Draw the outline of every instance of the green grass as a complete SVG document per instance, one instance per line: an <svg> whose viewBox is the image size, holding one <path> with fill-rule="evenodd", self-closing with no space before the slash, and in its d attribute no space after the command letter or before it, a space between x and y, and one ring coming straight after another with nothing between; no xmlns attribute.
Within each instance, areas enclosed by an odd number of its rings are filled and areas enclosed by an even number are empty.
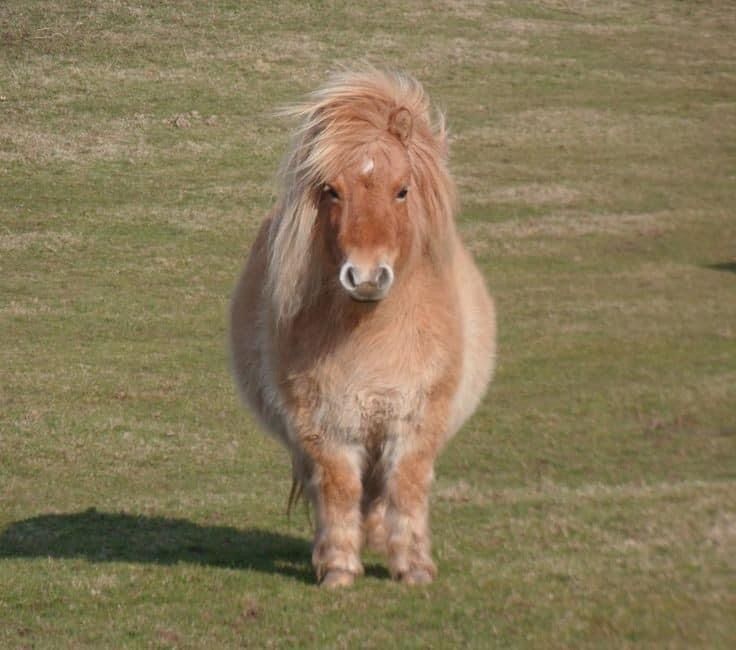
<svg viewBox="0 0 736 650"><path fill-rule="evenodd" d="M0 647L327 647L732 648L736 641L736 8L725 2L407 2L352 6L327 3L5 1L0 7ZM315 587L309 562L310 525L300 513L284 515L290 473L285 452L260 434L239 405L229 376L225 340L228 296L260 220L273 200L273 179L291 127L271 112L319 84L336 64L367 60L414 72L449 115L453 168L463 203L458 222L498 302L500 365L489 395L439 461L432 505L434 548L441 575L432 587L412 590L390 582L381 557L367 557L367 575L350 591L326 594Z"/></svg>

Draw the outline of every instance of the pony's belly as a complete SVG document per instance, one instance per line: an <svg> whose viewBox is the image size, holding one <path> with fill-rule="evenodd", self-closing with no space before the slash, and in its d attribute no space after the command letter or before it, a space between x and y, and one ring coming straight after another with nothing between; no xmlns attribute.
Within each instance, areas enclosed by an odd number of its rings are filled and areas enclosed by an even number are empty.
<svg viewBox="0 0 736 650"><path fill-rule="evenodd" d="M352 391L338 391L323 393L320 402L314 412L314 424L324 437L335 441L352 444L371 445L382 442L387 437L399 435L420 420L424 409L425 398L422 391L401 389L394 387L377 387Z"/></svg>

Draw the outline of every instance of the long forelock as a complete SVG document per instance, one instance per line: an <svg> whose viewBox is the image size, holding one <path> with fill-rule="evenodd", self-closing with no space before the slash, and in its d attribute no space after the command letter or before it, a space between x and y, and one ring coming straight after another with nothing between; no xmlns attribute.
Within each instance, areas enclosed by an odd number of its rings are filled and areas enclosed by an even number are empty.
<svg viewBox="0 0 736 650"><path fill-rule="evenodd" d="M450 249L451 231L454 227L455 189L445 163L445 135L444 118L440 112L436 123L432 123L428 98L421 85L410 76L373 70L355 73L344 72L335 76L322 88L311 94L306 102L283 110L282 114L299 119L301 123L294 135L279 174L280 192L269 238L270 253L267 276L267 287L273 299L278 323L288 320L317 295L322 280L319 267L312 258L313 231L317 215L317 195L322 184L353 162L364 144L387 136L389 115L402 106L410 112L413 125L411 136L406 144L415 185L413 202L423 214L413 216L423 221L422 228L425 244L434 259L441 260Z"/></svg>

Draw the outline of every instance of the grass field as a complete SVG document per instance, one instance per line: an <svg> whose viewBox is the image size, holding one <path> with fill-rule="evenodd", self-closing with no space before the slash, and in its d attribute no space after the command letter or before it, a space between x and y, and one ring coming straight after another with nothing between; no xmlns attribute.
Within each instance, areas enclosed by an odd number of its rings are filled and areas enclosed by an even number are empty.
<svg viewBox="0 0 736 650"><path fill-rule="evenodd" d="M408 2L341 5L323 2L93 2L5 0L0 4L0 648L406 647L651 648L736 648L736 8L733 3L681 1ZM285 451L261 435L238 403L228 371L225 322L229 295L256 227L273 200L273 178L291 127L272 112L319 84L337 64L363 60L408 69L449 114L453 169L463 204L457 221L498 303L500 339L499 368L488 397L440 459L432 500L434 551L441 575L434 585L413 590L390 582L382 557L368 557L366 577L345 593L324 593L315 586L309 561L310 525L301 513L285 517L290 472Z"/></svg>

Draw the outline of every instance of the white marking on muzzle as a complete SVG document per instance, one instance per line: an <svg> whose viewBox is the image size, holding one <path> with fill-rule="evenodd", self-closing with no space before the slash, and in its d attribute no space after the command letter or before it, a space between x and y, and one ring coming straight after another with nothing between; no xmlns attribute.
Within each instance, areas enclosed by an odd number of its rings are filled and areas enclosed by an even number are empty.
<svg viewBox="0 0 736 650"><path fill-rule="evenodd" d="M341 285L354 299L364 301L372 301L379 300L386 296L394 281L394 272L388 264L382 263L372 269L367 270L347 260L340 269L339 278Z"/></svg>

